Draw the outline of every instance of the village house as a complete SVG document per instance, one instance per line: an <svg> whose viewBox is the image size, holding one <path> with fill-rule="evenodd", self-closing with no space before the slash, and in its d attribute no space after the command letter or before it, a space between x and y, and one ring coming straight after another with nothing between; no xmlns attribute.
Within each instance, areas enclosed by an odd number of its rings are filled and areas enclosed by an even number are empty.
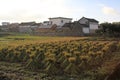
<svg viewBox="0 0 120 80"><path fill-rule="evenodd" d="M2 27L1 25L1 30L8 31L16 32L17 30L17 32L26 33L32 33L37 34L35 33L42 35L40 34L47 36L55 36L53 35L58 36L83 36L87 34L88 35L94 34L97 29L99 28L98 25L99 27L99 22L97 20L89 18L83 17L77 21L72 22L72 18L58 17L52 17L54 18L49 18L49 21L44 21L43 23L29 22L24 22L19 24L19 23L10 24L8 23L3 23Z"/></svg>
<svg viewBox="0 0 120 80"><path fill-rule="evenodd" d="M19 23L12 23L8 25L9 31L12 32L18 32L19 30Z"/></svg>
<svg viewBox="0 0 120 80"><path fill-rule="evenodd" d="M83 36L87 34L88 35L94 34L95 32L98 28L99 24L98 24L99 22L97 20L89 18L82 17L80 20L72 22L72 18L56 17L52 18L49 18L49 21L45 21L36 29L36 33L39 34L45 35L48 36L55 36L53 35L58 36Z"/></svg>
<svg viewBox="0 0 120 80"><path fill-rule="evenodd" d="M31 33L33 28L39 27L37 26L39 25L35 23L37 22L22 22L24 23L20 23L19 26L19 32L26 33Z"/></svg>
<svg viewBox="0 0 120 80"><path fill-rule="evenodd" d="M63 25L67 23L71 23L72 19L72 18L58 17L52 17L54 18L49 18L49 21L45 21L38 27L37 32L52 32L50 31L54 32L52 31L56 29L59 30L61 28L62 28Z"/></svg>
<svg viewBox="0 0 120 80"><path fill-rule="evenodd" d="M10 22L2 22L2 26L6 26L10 24Z"/></svg>
<svg viewBox="0 0 120 80"><path fill-rule="evenodd" d="M4 25L0 26L0 30L6 32L10 31L9 30L9 26L2 26Z"/></svg>
<svg viewBox="0 0 120 80"><path fill-rule="evenodd" d="M40 27L39 25L37 29L36 27L36 32L49 32L51 27L53 26L51 25L41 24Z"/></svg>
<svg viewBox="0 0 120 80"><path fill-rule="evenodd" d="M96 33L94 32L98 29L99 23L97 20L89 18L82 17L78 22L83 26L82 29L83 33L88 34Z"/></svg>
<svg viewBox="0 0 120 80"><path fill-rule="evenodd" d="M62 26L62 31L66 34L64 35L68 35L69 32L70 35L77 36L81 36L94 34L96 30L97 30L99 25L97 20L89 18L82 17L80 20L72 22L73 23L66 23L66 24Z"/></svg>
<svg viewBox="0 0 120 80"><path fill-rule="evenodd" d="M63 25L67 23L71 23L72 22L72 18L59 17L52 17L54 18L49 18L49 22L51 25L55 25L53 24L57 25L57 28L62 28Z"/></svg>
<svg viewBox="0 0 120 80"><path fill-rule="evenodd" d="M0 26L0 30L7 32L9 31L9 27L10 23L8 22L2 22L2 25Z"/></svg>

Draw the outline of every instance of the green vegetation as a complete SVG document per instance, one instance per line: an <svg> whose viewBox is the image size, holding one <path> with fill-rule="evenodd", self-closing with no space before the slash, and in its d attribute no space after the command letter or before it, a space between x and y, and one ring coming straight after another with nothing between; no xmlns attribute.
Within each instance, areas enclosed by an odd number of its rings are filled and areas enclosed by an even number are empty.
<svg viewBox="0 0 120 80"><path fill-rule="evenodd" d="M116 22L112 23L104 23L100 24L101 28L101 29L96 32L98 33L100 33L98 34L110 37L119 37L120 35L120 22Z"/></svg>
<svg viewBox="0 0 120 80"><path fill-rule="evenodd" d="M36 36L32 36L28 34L13 33L7 33L3 32L5 33L0 33L0 37L1 35L0 40L0 49L4 47L11 46L15 46L24 45L38 43L48 42L61 41L67 41L65 40L69 41L68 40L83 39L87 37L79 38L81 37L49 37L45 36L47 37Z"/></svg>

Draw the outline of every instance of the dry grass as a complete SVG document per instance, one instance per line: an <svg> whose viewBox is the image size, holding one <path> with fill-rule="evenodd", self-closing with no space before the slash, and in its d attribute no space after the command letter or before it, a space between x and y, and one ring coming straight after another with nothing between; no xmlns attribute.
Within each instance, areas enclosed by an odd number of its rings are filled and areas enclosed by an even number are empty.
<svg viewBox="0 0 120 80"><path fill-rule="evenodd" d="M51 42L64 41L68 41L73 40L84 39L88 37L50 37L36 36L32 36L26 35L28 36L24 35L26 36L21 35L23 36L13 36L1 37L0 40L0 49L4 47L11 46L16 46L30 44L43 43Z"/></svg>

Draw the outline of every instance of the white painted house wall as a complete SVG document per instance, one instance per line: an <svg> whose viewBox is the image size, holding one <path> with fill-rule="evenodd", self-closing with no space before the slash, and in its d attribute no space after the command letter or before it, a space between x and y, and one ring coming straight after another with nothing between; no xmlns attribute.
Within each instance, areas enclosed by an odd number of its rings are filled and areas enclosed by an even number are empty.
<svg viewBox="0 0 120 80"><path fill-rule="evenodd" d="M90 33L89 27L83 27L82 30L83 28L83 33L87 33L85 34Z"/></svg>
<svg viewBox="0 0 120 80"><path fill-rule="evenodd" d="M90 24L90 29L94 30L98 29L98 23L93 22L90 22L89 26Z"/></svg>
<svg viewBox="0 0 120 80"><path fill-rule="evenodd" d="M49 20L52 25L56 24L60 29L65 23L69 23L73 20L71 19L67 18L69 19L65 18L50 18Z"/></svg>
<svg viewBox="0 0 120 80"><path fill-rule="evenodd" d="M87 19L84 17L80 19L79 22L81 24L86 24L87 27L83 27L83 33L94 33L96 29L98 29L99 24L96 22L91 22Z"/></svg>
<svg viewBox="0 0 120 80"><path fill-rule="evenodd" d="M10 24L9 22L2 22L2 26L6 26Z"/></svg>

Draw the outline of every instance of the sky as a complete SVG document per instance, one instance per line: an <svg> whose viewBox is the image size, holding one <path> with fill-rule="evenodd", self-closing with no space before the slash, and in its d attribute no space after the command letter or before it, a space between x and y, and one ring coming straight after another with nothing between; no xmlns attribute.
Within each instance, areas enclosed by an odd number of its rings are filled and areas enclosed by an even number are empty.
<svg viewBox="0 0 120 80"><path fill-rule="evenodd" d="M55 17L64 17L73 18L73 21L79 20L82 17L93 18L99 21L100 23L105 22L119 22L120 20L120 0L0 0L0 23L3 22L9 22L13 23L18 22L28 22L32 21L41 22L48 20L48 18Z"/></svg>

